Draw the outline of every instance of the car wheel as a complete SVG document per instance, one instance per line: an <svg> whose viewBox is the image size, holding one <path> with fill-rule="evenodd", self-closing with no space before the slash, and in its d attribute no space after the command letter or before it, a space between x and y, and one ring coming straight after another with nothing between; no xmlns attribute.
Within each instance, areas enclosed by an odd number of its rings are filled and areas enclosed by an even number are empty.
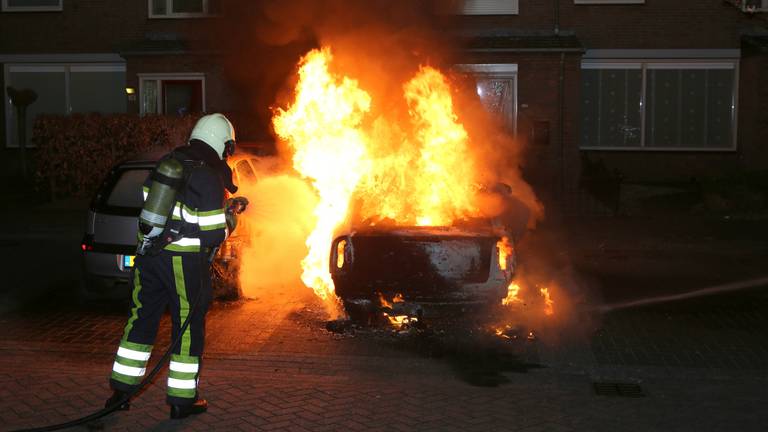
<svg viewBox="0 0 768 432"><path fill-rule="evenodd" d="M343 303L350 320L355 324L366 327L372 325L376 317L375 316L374 309L370 301L360 300L344 300Z"/></svg>

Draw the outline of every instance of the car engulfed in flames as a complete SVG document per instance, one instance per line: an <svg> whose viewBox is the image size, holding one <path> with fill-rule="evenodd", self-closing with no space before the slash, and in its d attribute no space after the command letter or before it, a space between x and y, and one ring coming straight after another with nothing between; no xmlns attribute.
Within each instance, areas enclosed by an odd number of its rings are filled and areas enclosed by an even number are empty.
<svg viewBox="0 0 768 432"><path fill-rule="evenodd" d="M457 102L476 103L474 92L462 93L454 85L459 79L427 64L414 64L399 73L390 75L385 85L375 82L376 73L367 77L354 56L335 61L329 46L308 52L299 62L291 94L273 111L272 128L289 165L273 180L293 178L309 189L310 200L283 193L257 194L263 203L252 206L253 228L248 256L258 257L243 264L239 277L248 288L290 282L294 279L274 277L283 261L268 265L271 257L290 256L292 267L283 272L290 277L295 266L302 284L314 291L333 320L347 314L354 319L380 311L395 325L406 324L426 311L425 305L501 305L514 300L515 253L513 242L526 229L528 216L538 206L536 196L521 177L514 143L498 123L478 114L479 103L465 119L458 115ZM285 242L269 242L288 231L301 241L289 250ZM267 191L267 180L253 186L252 191ZM361 81L347 70L361 73ZM516 214L522 217L505 218L504 214Z"/></svg>
<svg viewBox="0 0 768 432"><path fill-rule="evenodd" d="M429 306L464 305L492 306L500 304L506 296L515 271L515 254L507 237L497 229L481 226L413 227L372 227L358 230L336 238L331 246L330 271L336 290L351 318L357 321L367 321L377 311L383 311L393 324L399 325L403 319L419 319Z"/></svg>

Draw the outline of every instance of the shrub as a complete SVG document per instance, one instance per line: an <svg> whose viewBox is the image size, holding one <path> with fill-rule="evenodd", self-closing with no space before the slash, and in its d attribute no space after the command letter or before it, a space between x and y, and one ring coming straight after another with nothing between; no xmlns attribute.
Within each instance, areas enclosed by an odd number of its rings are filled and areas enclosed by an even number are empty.
<svg viewBox="0 0 768 432"><path fill-rule="evenodd" d="M142 116L126 114L103 115L97 114L75 114L68 116L44 115L37 118L33 126L32 141L37 147L36 175L40 183L50 185L52 197L88 197L92 195L111 167L120 162L144 153L169 150L185 143L197 117Z"/></svg>

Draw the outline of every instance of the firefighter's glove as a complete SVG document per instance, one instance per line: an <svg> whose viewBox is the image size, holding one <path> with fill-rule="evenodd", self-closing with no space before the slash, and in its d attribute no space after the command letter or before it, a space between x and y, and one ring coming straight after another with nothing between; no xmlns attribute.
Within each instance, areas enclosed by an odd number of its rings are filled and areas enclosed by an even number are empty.
<svg viewBox="0 0 768 432"><path fill-rule="evenodd" d="M238 215L242 213L246 208L249 203L246 197L235 197L234 198L230 198L226 201L225 212L225 216L228 229L230 234L234 231L237 225L238 219Z"/></svg>
<svg viewBox="0 0 768 432"><path fill-rule="evenodd" d="M240 214L245 211L249 203L248 199L244 197L234 197L228 199L226 203L227 213Z"/></svg>

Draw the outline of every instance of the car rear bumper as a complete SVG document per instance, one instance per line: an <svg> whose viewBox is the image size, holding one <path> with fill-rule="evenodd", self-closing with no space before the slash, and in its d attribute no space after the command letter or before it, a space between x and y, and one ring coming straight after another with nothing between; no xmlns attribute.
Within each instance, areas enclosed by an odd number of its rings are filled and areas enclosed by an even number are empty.
<svg viewBox="0 0 768 432"><path fill-rule="evenodd" d="M407 302L423 304L461 304L498 302L506 296L508 286L514 274L514 259L510 259L509 270L502 270L499 263L498 238L488 236L460 237L444 235L402 235L394 232L394 235L354 235L337 238L331 249L331 261L330 270L337 294L345 301L377 300L380 295L388 301L396 296Z"/></svg>
<svg viewBox="0 0 768 432"><path fill-rule="evenodd" d="M130 268L125 268L122 264L124 255L120 254L103 252L85 251L83 255L84 270L86 277L92 277L107 278L127 281L130 277L131 272Z"/></svg>

